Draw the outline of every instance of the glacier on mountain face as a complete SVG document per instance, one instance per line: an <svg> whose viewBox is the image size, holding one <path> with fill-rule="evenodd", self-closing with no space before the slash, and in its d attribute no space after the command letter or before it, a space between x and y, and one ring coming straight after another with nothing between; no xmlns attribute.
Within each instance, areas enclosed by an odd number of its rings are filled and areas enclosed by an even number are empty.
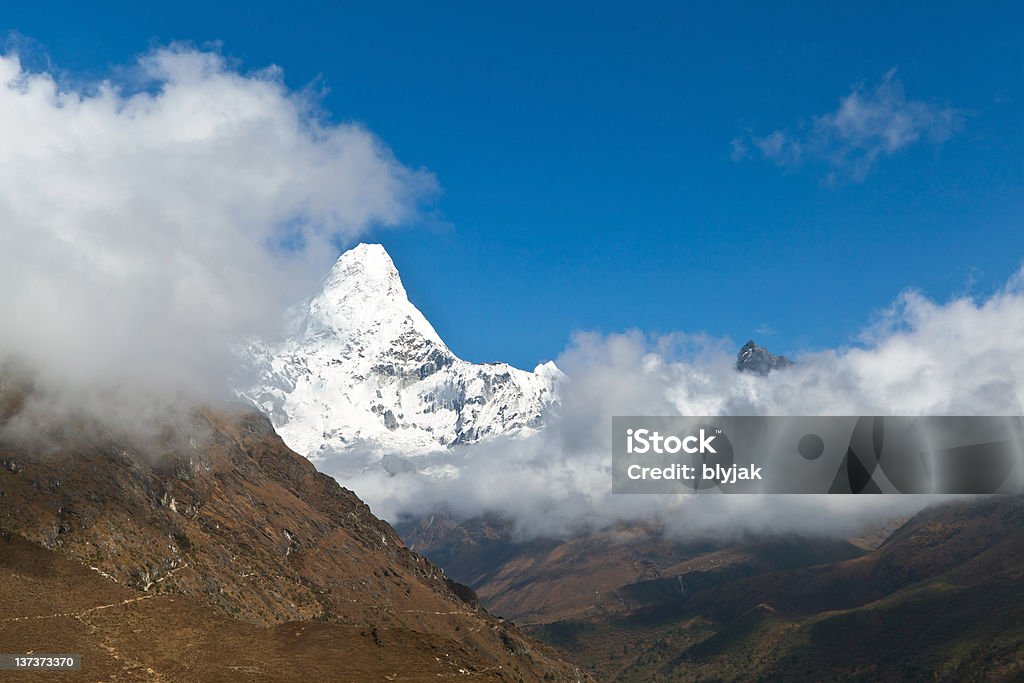
<svg viewBox="0 0 1024 683"><path fill-rule="evenodd" d="M558 403L558 386L564 376L552 361L537 366L532 373L501 363L474 364L458 358L444 343L424 316L409 300L393 261L380 244L361 244L342 254L325 279L322 291L294 312L285 341L277 345L253 340L241 352L254 379L240 392L269 415L277 431L291 448L315 461L357 449L377 453L383 467L403 469L406 461L384 455L416 456L503 435L529 434L540 428L546 414Z"/></svg>

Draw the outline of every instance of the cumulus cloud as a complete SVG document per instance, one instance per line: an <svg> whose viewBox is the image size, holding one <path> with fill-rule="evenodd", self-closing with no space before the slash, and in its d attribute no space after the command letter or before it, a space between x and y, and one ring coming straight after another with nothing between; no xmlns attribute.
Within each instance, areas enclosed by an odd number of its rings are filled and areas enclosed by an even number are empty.
<svg viewBox="0 0 1024 683"><path fill-rule="evenodd" d="M288 89L277 67L246 73L218 53L174 45L150 51L110 80L71 84L49 72L26 70L15 53L0 57L0 315L0 356L30 365L39 381L62 389L105 390L101 403L115 395L136 396L139 389L161 393L210 389L225 377L230 343L251 334L267 335L278 328L280 310L309 291L337 253L337 246L376 226L395 226L415 219L418 208L437 188L431 174L403 166L376 136L359 124L330 122L309 92Z"/></svg>
<svg viewBox="0 0 1024 683"><path fill-rule="evenodd" d="M739 160L749 156L750 148L756 149L764 158L784 168L792 169L811 161L823 163L829 168L828 180L834 180L840 175L859 181L865 178L880 158L892 155L917 143L941 143L948 139L961 125L962 115L957 109L906 98L902 83L896 78L896 69L891 69L872 89L857 83L847 95L841 98L835 111L812 118L809 125L795 131L779 130L763 135L752 134L732 141L732 159Z"/></svg>
<svg viewBox="0 0 1024 683"><path fill-rule="evenodd" d="M580 333L557 361L570 378L563 390L561 408L543 432L525 439L503 439L427 456L414 464L435 472L448 471L450 476L430 480L419 473L384 474L371 458L355 463L351 454L321 465L370 502L376 512L390 518L428 512L439 504L467 516L493 511L514 517L524 534L557 534L624 521L658 519L682 533L753 531L847 532L884 517L916 511L936 498L925 496L612 495L611 490L611 417L621 415L1021 415L1024 408L1024 270L1000 290L982 301L963 297L941 304L912 291L901 295L864 333L856 347L800 354L794 367L762 377L734 371L736 346L728 341L687 334L653 337L637 332L607 335Z"/></svg>

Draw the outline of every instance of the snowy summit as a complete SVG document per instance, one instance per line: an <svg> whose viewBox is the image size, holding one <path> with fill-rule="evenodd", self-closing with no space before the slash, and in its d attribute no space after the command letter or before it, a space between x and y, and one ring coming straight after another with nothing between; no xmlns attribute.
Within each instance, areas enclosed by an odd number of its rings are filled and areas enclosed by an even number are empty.
<svg viewBox="0 0 1024 683"><path fill-rule="evenodd" d="M362 446L383 453L419 454L504 434L514 434L539 429L546 411L557 401L557 385L563 375L551 361L530 372L501 363L475 364L457 358L408 298L397 269L385 249L380 244L361 244L342 254L323 282L322 291L300 308L290 336L281 345L250 344L247 359L258 375L257 384L243 393L269 415L289 447L315 460Z"/></svg>

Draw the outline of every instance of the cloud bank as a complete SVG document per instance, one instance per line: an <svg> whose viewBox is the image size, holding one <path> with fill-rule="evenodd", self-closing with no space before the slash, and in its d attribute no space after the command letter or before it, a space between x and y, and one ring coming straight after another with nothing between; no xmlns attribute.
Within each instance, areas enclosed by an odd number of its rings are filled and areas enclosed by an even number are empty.
<svg viewBox="0 0 1024 683"><path fill-rule="evenodd" d="M829 168L827 180L834 182L841 176L857 181L863 180L879 160L918 143L938 144L948 139L962 124L962 114L955 109L918 100L907 100L902 83L896 77L896 70L891 68L872 89L856 83L847 95L841 98L835 111L812 118L809 125L795 132L780 129L764 135L753 134L732 140L732 155L734 160L741 160L756 150L764 158L784 168L793 169L809 162L823 163Z"/></svg>
<svg viewBox="0 0 1024 683"><path fill-rule="evenodd" d="M376 226L395 226L415 219L418 208L437 188L431 174L403 166L378 138L360 124L329 122L309 93L290 90L276 67L245 73L219 54L178 44L150 51L113 80L66 85L51 73L26 71L15 53L0 57L0 312L0 357L29 364L40 382L73 393L77 403L104 403L123 395L130 405L142 390L159 395L219 388L228 369L230 344L241 337L276 332L283 307L307 294L338 252L337 246Z"/></svg>
<svg viewBox="0 0 1024 683"><path fill-rule="evenodd" d="M682 334L653 338L638 332L608 335L579 334L557 361L571 379L563 388L561 408L543 432L529 438L496 440L415 460L415 465L448 475L432 481L415 472L389 476L373 465L373 457L354 463L350 454L319 466L336 475L387 518L424 513L440 505L466 516L495 511L515 518L522 534L558 535L628 520L661 520L680 533L759 531L818 533L851 532L869 522L915 511L937 498L924 496L611 495L611 416L620 415L1021 415L1024 409L1024 273L1017 274L999 291L981 300L961 298L941 304L912 291L901 295L876 323L865 330L857 347L797 355L797 365L764 377L734 371L736 345L726 341Z"/></svg>

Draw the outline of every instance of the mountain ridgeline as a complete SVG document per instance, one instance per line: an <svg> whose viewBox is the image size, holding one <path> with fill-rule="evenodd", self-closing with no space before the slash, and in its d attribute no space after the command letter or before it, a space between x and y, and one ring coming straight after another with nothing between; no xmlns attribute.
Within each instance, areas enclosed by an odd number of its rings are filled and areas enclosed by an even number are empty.
<svg viewBox="0 0 1024 683"><path fill-rule="evenodd" d="M409 543L475 589L487 608L522 623L525 629L604 681L772 681L776 680L1017 681L1024 675L1024 496L996 496L934 505L892 529L878 529L885 540L758 534L725 539L675 537L657 525L633 523L562 539L521 539L510 520L495 516L460 521L439 514L428 520L410 519L397 528Z"/></svg>
<svg viewBox="0 0 1024 683"><path fill-rule="evenodd" d="M252 372L241 392L269 416L287 444L313 461L359 447L411 455L479 441L492 436L534 431L540 427L548 410L558 402L557 384L563 375L551 361L528 372L503 363L474 364L458 358L445 344L428 321L410 301L394 264L382 245L362 243L342 255L323 282L322 291L294 311L286 341L276 345L253 341L243 351L243 360Z"/></svg>
<svg viewBox="0 0 1024 683"><path fill-rule="evenodd" d="M409 298L393 261L380 244L361 244L342 254L324 280L320 293L293 310L284 342L273 344L252 340L240 354L248 371L239 392L267 414L288 445L314 462L358 449L409 456L477 442L500 435L526 434L538 430L559 402L559 386L566 378L552 361L538 365L531 373L503 363L471 363L456 357ZM787 358L775 355L751 341L740 350L735 369L760 375L792 365Z"/></svg>

